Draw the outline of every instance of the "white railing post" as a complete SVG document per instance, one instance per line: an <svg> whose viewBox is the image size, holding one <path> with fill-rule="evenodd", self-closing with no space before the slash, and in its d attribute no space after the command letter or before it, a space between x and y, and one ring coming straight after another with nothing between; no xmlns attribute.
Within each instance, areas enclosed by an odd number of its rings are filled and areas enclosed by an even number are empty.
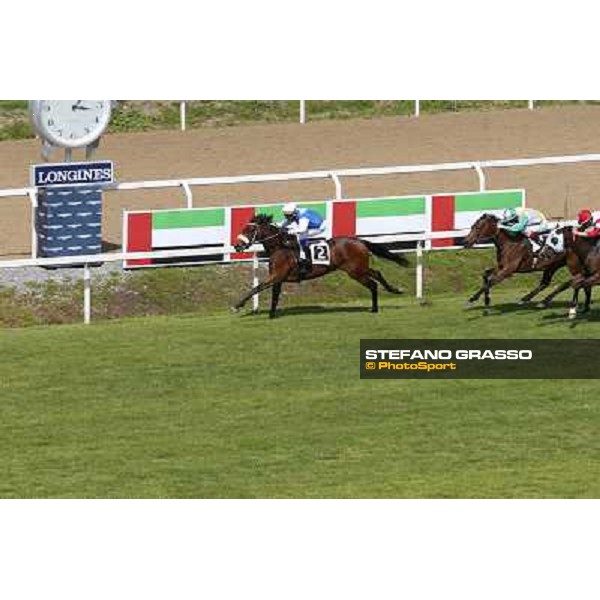
<svg viewBox="0 0 600 600"><path fill-rule="evenodd" d="M534 108L534 100L529 100L528 102L528 106L529 110L533 110Z"/></svg>
<svg viewBox="0 0 600 600"><path fill-rule="evenodd" d="M86 325L90 323L91 319L91 273L90 268L88 263L85 263L84 266L83 278L84 288L84 306L83 310L84 316L84 322Z"/></svg>
<svg viewBox="0 0 600 600"><path fill-rule="evenodd" d="M420 100L415 100L415 110L414 115L415 117L419 117L420 115Z"/></svg>
<svg viewBox="0 0 600 600"><path fill-rule="evenodd" d="M181 184L182 187L186 196L186 204L188 209L189 209L193 208L193 197L191 188L188 182L186 181L182 181Z"/></svg>
<svg viewBox="0 0 600 600"><path fill-rule="evenodd" d="M303 124L306 122L306 101L304 100L300 100L300 113L299 120L300 118L300 123Z"/></svg>
<svg viewBox="0 0 600 600"><path fill-rule="evenodd" d="M419 240L417 243L416 254L417 263L416 268L416 298L420 301L423 297L423 241Z"/></svg>
<svg viewBox="0 0 600 600"><path fill-rule="evenodd" d="M259 283L258 271L259 265L258 256L258 252L255 251L253 254L252 267L252 275L253 273L252 282L252 288L256 287ZM253 309L252 307L252 312L256 314L259 309L259 294L255 294L252 299Z"/></svg>
<svg viewBox="0 0 600 600"><path fill-rule="evenodd" d="M181 131L185 131L186 129L186 102L181 100L180 105L180 123Z"/></svg>
<svg viewBox="0 0 600 600"><path fill-rule="evenodd" d="M338 175L336 173L332 172L330 174L335 186L335 200L339 200L343 199L341 182Z"/></svg>
<svg viewBox="0 0 600 600"><path fill-rule="evenodd" d="M478 163L473 163L473 167L476 171L478 176L479 182L479 190L481 191L485 191L486 189L486 178L482 168L480 164Z"/></svg>

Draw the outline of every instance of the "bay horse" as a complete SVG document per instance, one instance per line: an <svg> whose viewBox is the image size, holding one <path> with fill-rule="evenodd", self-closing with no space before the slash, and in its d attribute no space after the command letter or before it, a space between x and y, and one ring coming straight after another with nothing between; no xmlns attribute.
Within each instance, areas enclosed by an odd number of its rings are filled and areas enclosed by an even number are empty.
<svg viewBox="0 0 600 600"><path fill-rule="evenodd" d="M492 240L496 248L497 267L486 269L483 274L483 284L479 290L468 299L467 306L471 306L484 294L486 309L490 304L490 289L516 273L529 273L537 271L543 271L542 277L538 286L519 300L518 304L522 305L528 303L543 290L549 286L555 273L566 264L566 251L556 255L541 267L536 260L531 243L525 235L512 236L504 230L498 227L499 217L485 212L472 226L464 241L464 248L470 248L475 244ZM570 286L570 282L564 282L549 296L553 297ZM541 301L541 306L547 306L547 298Z"/></svg>
<svg viewBox="0 0 600 600"><path fill-rule="evenodd" d="M389 284L381 272L369 266L370 254L392 261L401 266L408 266L408 261L402 254L394 254L383 244L378 244L350 237L338 237L327 240L330 253L330 264L326 266L311 263L309 272L301 276L299 272L296 237L289 235L279 227L272 223L272 215L258 214L250 220L238 237L235 247L236 251L243 251L255 244L262 244L269 260L269 274L264 280L241 297L232 309L237 311L254 295L272 287L272 296L269 317L274 318L283 283L319 278L336 270L342 270L370 291L372 301L371 312L378 313L378 284L382 285L389 293L402 294L401 290Z"/></svg>

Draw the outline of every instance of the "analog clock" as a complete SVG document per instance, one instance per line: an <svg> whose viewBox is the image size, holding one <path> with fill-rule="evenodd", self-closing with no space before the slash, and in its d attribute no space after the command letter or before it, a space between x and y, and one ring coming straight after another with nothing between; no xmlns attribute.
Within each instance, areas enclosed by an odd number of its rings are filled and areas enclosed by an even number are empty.
<svg viewBox="0 0 600 600"><path fill-rule="evenodd" d="M76 148L92 144L100 137L107 127L111 116L111 100L31 100L30 105L30 114L33 125L39 135L49 144L66 148Z"/></svg>

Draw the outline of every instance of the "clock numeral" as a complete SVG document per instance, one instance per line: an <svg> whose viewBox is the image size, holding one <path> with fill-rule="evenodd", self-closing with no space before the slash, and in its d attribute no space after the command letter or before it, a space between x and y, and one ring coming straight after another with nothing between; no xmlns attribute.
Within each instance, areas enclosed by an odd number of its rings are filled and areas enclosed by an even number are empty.
<svg viewBox="0 0 600 600"><path fill-rule="evenodd" d="M100 121L100 119L97 115L95 119L96 123L99 123Z"/></svg>
<svg viewBox="0 0 600 600"><path fill-rule="evenodd" d="M52 127L54 125L54 121L52 119L48 119L47 123L49 127Z"/></svg>
<svg viewBox="0 0 600 600"><path fill-rule="evenodd" d="M85 127L85 133L90 133L91 131L91 130L89 127Z"/></svg>

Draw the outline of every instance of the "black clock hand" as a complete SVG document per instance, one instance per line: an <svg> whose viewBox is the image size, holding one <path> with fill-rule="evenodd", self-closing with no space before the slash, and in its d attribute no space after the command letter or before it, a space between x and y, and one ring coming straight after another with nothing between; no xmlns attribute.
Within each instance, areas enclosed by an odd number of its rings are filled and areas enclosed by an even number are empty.
<svg viewBox="0 0 600 600"><path fill-rule="evenodd" d="M73 111L78 110L88 110L91 108L81 105L81 100L78 100L76 104L72 105L72 109Z"/></svg>

